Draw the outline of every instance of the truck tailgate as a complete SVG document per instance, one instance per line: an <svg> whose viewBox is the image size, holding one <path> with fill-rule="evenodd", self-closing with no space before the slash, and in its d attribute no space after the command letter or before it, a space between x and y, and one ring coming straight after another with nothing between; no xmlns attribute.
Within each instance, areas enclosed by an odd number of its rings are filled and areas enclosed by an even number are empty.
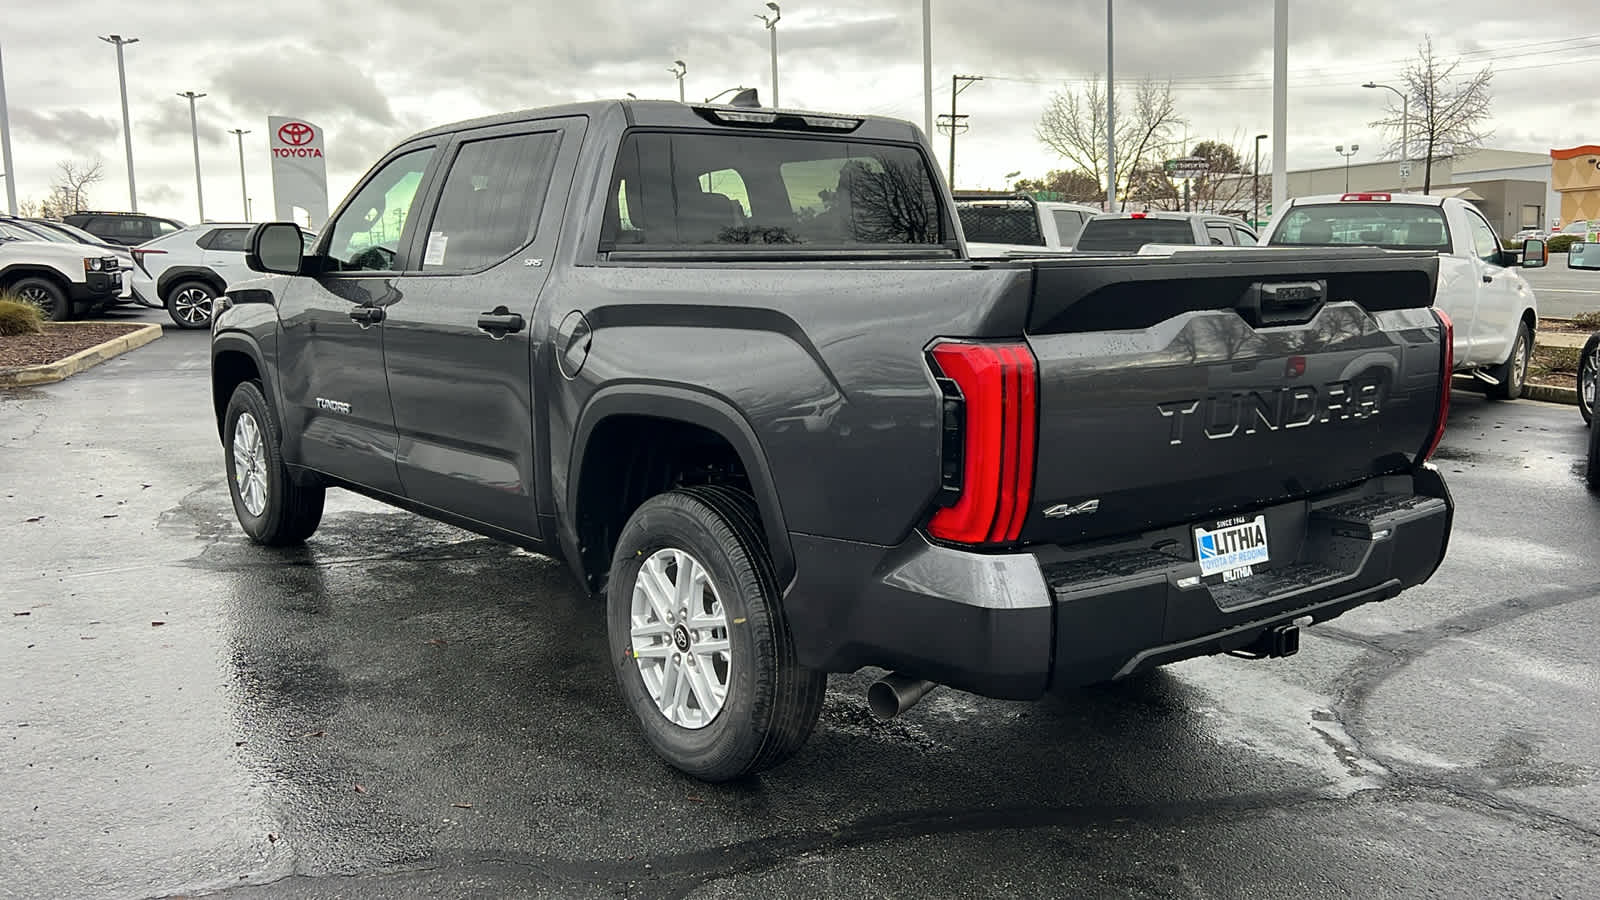
<svg viewBox="0 0 1600 900"><path fill-rule="evenodd" d="M1236 512L1314 495L1413 466L1438 427L1443 388L1441 326L1430 310L1439 265L1433 254L1368 250L1261 251L1220 254L1194 250L1161 257L1037 261L1026 337L1037 360L1039 385L1036 471L1031 506L1021 532L1022 540L1064 543L1113 537L1167 525L1226 517Z"/></svg>

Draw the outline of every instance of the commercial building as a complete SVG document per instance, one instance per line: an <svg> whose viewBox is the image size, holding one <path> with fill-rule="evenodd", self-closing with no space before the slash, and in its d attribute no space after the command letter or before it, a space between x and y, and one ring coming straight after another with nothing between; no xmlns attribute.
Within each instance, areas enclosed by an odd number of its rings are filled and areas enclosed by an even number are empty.
<svg viewBox="0 0 1600 900"><path fill-rule="evenodd" d="M1547 228L1567 218L1561 212L1561 198L1552 182L1552 154L1492 149L1481 149L1455 157L1434 158L1432 169L1431 195L1460 197L1475 204L1502 235L1510 235L1527 228ZM1390 160L1381 162L1357 162L1289 172L1287 188L1290 197L1351 192L1422 192L1425 161L1412 160L1408 175L1402 179L1400 162ZM1600 205L1600 179L1596 179L1596 203Z"/></svg>
<svg viewBox="0 0 1600 900"><path fill-rule="evenodd" d="M1593 222L1600 219L1600 146L1585 145L1563 150L1550 150L1552 187L1560 196L1559 217L1564 225L1581 219L1590 221L1590 231L1597 230Z"/></svg>

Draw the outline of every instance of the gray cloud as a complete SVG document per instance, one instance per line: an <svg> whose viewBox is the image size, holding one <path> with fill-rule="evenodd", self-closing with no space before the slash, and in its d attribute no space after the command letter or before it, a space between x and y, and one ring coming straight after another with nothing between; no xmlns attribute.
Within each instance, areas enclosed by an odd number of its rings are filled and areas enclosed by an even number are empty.
<svg viewBox="0 0 1600 900"><path fill-rule="evenodd" d="M371 76L354 64L351 58L361 58L347 47L340 53L318 52L308 47L290 45L271 50L261 50L231 56L211 78L217 93L226 95L233 108L259 110L266 114L291 111L304 116L330 115L347 116L373 124L387 126L396 124L397 120L389 99Z"/></svg>
<svg viewBox="0 0 1600 900"><path fill-rule="evenodd" d="M120 133L120 127L112 120L75 109L67 109L50 112L42 112L24 107L10 112L12 125L19 132L45 142L77 149L86 145L94 145L116 138Z"/></svg>

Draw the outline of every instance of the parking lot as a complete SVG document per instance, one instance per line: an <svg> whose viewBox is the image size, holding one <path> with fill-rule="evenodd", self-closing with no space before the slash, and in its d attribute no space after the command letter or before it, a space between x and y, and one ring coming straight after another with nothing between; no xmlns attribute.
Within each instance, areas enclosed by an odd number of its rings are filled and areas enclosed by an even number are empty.
<svg viewBox="0 0 1600 900"><path fill-rule="evenodd" d="M272 551L248 543L233 520L207 386L206 334L169 331L162 340L57 385L0 393L0 457L7 471L0 521L0 897L155 897L216 892L239 897L529 896L534 897L1597 896L1600 846L1600 684L1592 649L1600 640L1599 503L1582 488L1584 429L1574 408L1526 401L1498 405L1458 390L1440 462L1459 505L1449 557L1429 584L1308 631L1300 655L1270 662L1203 658L1125 683L1032 704L996 702L941 689L903 717L880 724L865 709L866 674L834 678L818 732L793 762L752 782L716 787L681 777L648 752L620 701L605 657L604 613L553 561L336 492L322 528L303 550ZM151 309L120 317L161 322Z"/></svg>

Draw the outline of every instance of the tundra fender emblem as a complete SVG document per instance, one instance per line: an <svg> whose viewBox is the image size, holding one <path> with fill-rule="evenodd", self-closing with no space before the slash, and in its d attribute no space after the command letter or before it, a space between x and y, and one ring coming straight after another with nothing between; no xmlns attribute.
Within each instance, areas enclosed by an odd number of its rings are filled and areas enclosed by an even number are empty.
<svg viewBox="0 0 1600 900"><path fill-rule="evenodd" d="M1078 515L1097 513L1100 503L1099 499L1092 499L1077 504L1063 503L1050 506L1044 509L1041 513L1048 518L1063 518Z"/></svg>

